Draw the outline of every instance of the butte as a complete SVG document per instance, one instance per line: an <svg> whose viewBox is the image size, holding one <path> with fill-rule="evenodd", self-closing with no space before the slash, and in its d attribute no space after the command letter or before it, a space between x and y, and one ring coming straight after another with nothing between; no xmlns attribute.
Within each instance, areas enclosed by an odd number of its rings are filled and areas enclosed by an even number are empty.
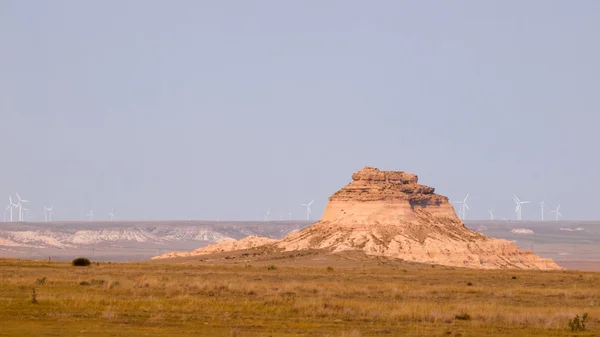
<svg viewBox="0 0 600 337"><path fill-rule="evenodd" d="M226 243L213 245L210 250L200 249L186 254L185 256L208 254L212 251L232 251L231 247L261 247L274 252L288 251L319 250L331 254L342 254L346 252L359 251L369 256L377 256L419 263L482 269L509 269L554 270L562 269L553 260L539 257L530 251L521 250L513 243L507 240L490 238L480 233L466 228L455 212L447 197L436 194L434 188L419 184L417 175L399 171L382 171L370 166L352 174L352 182L331 196L321 220L302 230L290 234L280 241L244 240L239 246ZM178 257L183 255L170 253L156 258ZM249 243L256 242L255 246Z"/></svg>

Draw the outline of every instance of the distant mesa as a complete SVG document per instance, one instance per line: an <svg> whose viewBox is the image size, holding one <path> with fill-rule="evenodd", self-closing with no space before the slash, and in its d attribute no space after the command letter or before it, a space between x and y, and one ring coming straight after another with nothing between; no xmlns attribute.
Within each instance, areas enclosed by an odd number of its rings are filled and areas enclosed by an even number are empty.
<svg viewBox="0 0 600 337"><path fill-rule="evenodd" d="M571 231L569 232L578 231L584 231L584 228L578 227L580 228L560 228L561 231Z"/></svg>
<svg viewBox="0 0 600 337"><path fill-rule="evenodd" d="M511 232L517 234L534 234L534 231L530 229L519 228L517 229L512 229Z"/></svg>
<svg viewBox="0 0 600 337"><path fill-rule="evenodd" d="M434 188L419 184L417 175L399 171L382 171L373 167L366 167L352 175L352 182L331 196L321 220L302 230L290 234L281 240L270 242L260 246L276 251L322 250L331 254L343 254L350 251L361 251L367 255L401 259L407 261L461 267L485 269L497 269L501 268L516 269L551 270L562 269L553 260L541 258L530 251L522 251L513 243L506 240L489 238L482 234L466 228L457 216L447 197L436 194ZM212 246L210 250L221 249L241 249L228 242ZM249 246L245 243L242 239L239 246ZM252 242L260 243L256 238Z"/></svg>

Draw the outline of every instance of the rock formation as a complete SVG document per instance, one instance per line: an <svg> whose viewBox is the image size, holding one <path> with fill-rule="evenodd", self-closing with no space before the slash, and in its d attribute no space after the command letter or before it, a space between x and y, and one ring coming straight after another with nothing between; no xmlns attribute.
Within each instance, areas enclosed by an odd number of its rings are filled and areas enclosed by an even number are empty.
<svg viewBox="0 0 600 337"><path fill-rule="evenodd" d="M319 249L334 253L359 250L371 255L402 259L407 261L461 267L488 269L510 268L517 269L552 270L561 268L550 259L540 258L530 251L522 251L513 243L506 240L489 238L482 234L466 228L458 218L448 198L434 193L434 188L418 184L418 176L396 171L381 171L372 167L367 167L353 174L352 182L331 196L321 221L297 232L292 233L283 239L265 244L269 249L284 251ZM251 248L243 239L238 246L228 243L208 250L220 249L222 251Z"/></svg>
<svg viewBox="0 0 600 337"><path fill-rule="evenodd" d="M279 240L264 237L254 236L250 236L239 240L226 240L220 243L212 244L202 248L200 248L190 252L172 252L151 258L153 259L159 259L179 257L183 257L203 255L224 252L248 249L277 242Z"/></svg>
<svg viewBox="0 0 600 337"><path fill-rule="evenodd" d="M305 229L291 234L275 244L278 248L288 251L307 249L323 249L335 252L350 250L361 250L368 255L383 256L417 262L463 267L487 269L506 268L549 270L562 269L550 259L540 258L530 251L522 251L512 242L505 240L488 238L482 234L466 228L458 218L448 198L434 193L434 188L418 184L418 176L404 172L390 171L381 171L372 167L366 167L352 175L353 181L330 197L328 204L321 220Z"/></svg>

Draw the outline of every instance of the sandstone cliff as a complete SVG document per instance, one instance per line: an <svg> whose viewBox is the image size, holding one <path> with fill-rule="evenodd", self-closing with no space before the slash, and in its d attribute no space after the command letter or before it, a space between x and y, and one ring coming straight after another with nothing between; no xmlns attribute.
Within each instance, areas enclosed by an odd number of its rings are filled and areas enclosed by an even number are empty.
<svg viewBox="0 0 600 337"><path fill-rule="evenodd" d="M506 240L489 238L464 226L457 216L447 197L436 194L434 188L418 184L418 176L396 171L381 171L372 167L366 167L352 175L352 182L331 196L321 221L297 232L292 233L283 239L261 243L260 239L255 237L206 247L191 253L196 255L265 246L273 250L288 251L319 249L334 253L359 250L368 255L382 256L415 262L484 269L498 269L502 268L544 270L562 269L550 259L540 258L530 251L522 251L513 243Z"/></svg>
<svg viewBox="0 0 600 337"><path fill-rule="evenodd" d="M248 249L273 243L279 240L264 237L254 236L250 236L239 240L226 240L220 243L212 244L202 248L200 248L190 252L172 252L151 258L154 259L159 259L181 257L185 257L203 255L224 252Z"/></svg>
<svg viewBox="0 0 600 337"><path fill-rule="evenodd" d="M510 241L490 238L466 228L458 218L448 198L434 193L434 188L418 184L418 176L404 172L382 171L372 167L366 167L352 175L353 181L330 197L328 204L321 220L305 229L291 234L273 245L286 251L308 249L324 249L334 252L350 250L361 250L370 255L383 256L417 262L482 269L509 268L549 270L562 269L550 259L543 259L528 251L522 251Z"/></svg>

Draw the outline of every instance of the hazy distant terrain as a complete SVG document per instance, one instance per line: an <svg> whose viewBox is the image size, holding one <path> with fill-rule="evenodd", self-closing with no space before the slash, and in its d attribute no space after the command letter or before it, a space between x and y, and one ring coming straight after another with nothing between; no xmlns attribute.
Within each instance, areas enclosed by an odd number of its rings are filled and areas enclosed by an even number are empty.
<svg viewBox="0 0 600 337"><path fill-rule="evenodd" d="M238 239L252 235L258 235L276 239L281 238L292 232L308 226L313 221L235 221L168 221L90 222L0 223L0 257L44 259L50 258L62 260L71 259L78 256L88 256L98 260L120 261L143 260L168 251L176 251L191 250L228 239Z"/></svg>
<svg viewBox="0 0 600 337"><path fill-rule="evenodd" d="M51 255L53 259L66 260L79 256L88 256L97 260L124 261L143 260L170 251L188 251L228 239L238 239L251 235L256 235L274 238L281 238L292 232L306 227L315 221L160 221L98 222L6 223L0 223L0 257L46 259ZM494 220L471 220L465 222L467 227L481 232L490 237L507 239L515 242L520 248L532 250L540 256L552 258L556 261L566 263L596 261L600 261L600 221L516 221Z"/></svg>
<svg viewBox="0 0 600 337"><path fill-rule="evenodd" d="M576 262L600 261L600 221L517 221L495 220L474 220L465 222L466 226L493 238L501 238L513 241L522 249L532 250L538 255L551 258L567 267Z"/></svg>

